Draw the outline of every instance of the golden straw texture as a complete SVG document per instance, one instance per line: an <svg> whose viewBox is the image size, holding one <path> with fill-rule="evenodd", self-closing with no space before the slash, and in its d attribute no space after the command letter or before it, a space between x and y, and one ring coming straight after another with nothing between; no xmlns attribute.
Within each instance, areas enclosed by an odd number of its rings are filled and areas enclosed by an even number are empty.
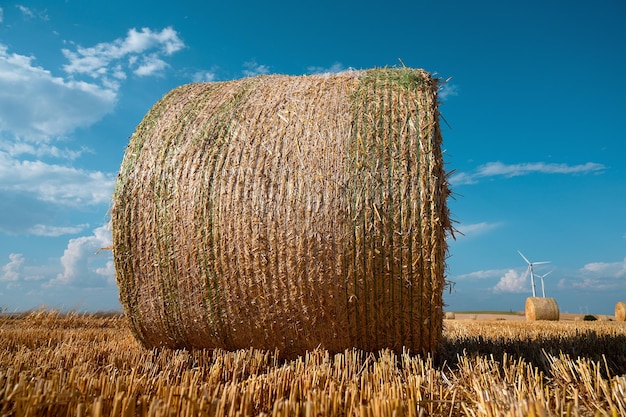
<svg viewBox="0 0 626 417"><path fill-rule="evenodd" d="M560 317L560 314L557 302L554 298L532 297L527 297L525 305L525 316L528 321L546 320L553 321L558 321Z"/></svg>
<svg viewBox="0 0 626 417"><path fill-rule="evenodd" d="M615 317L617 321L626 321L626 302L617 302L615 309Z"/></svg>
<svg viewBox="0 0 626 417"><path fill-rule="evenodd" d="M438 81L422 70L404 68L371 70L298 77L268 75L227 82L187 84L171 91L148 112L131 138L118 176L111 213L114 257L121 302L137 337L145 347L254 348L279 349L286 358L320 346L335 353L354 346L366 350L410 348L413 352L433 352L440 346L442 330L442 295L445 282L446 237L451 228L446 202L449 192L441 150L437 96Z"/></svg>

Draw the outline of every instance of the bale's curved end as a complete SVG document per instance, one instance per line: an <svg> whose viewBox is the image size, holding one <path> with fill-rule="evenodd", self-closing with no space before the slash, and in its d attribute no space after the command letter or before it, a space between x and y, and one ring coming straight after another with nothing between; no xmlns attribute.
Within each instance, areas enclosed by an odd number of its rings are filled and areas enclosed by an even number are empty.
<svg viewBox="0 0 626 417"><path fill-rule="evenodd" d="M616 304L615 311L615 315L616 321L626 321L626 302L617 302Z"/></svg>
<svg viewBox="0 0 626 417"><path fill-rule="evenodd" d="M539 320L556 321L560 320L560 314L558 305L556 299L547 297L527 297L525 305L525 316L528 321L535 321Z"/></svg>
<svg viewBox="0 0 626 417"><path fill-rule="evenodd" d="M294 77L271 75L228 82L188 84L171 91L149 111L131 138L118 175L111 212L114 260L121 301L136 336L145 347L249 348L279 349L285 357L320 347L336 352L352 347L368 350L407 348L414 352L434 352L441 344L447 234L452 230L446 203L449 192L441 148L442 140L438 124L437 80L422 70L404 68L357 71L328 75Z"/></svg>

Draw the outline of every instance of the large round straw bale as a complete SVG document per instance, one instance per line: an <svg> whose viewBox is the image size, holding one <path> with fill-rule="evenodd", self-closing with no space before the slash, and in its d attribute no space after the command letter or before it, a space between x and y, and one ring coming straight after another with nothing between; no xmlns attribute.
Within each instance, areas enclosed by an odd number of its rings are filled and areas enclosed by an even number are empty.
<svg viewBox="0 0 626 417"><path fill-rule="evenodd" d="M299 77L268 75L226 82L188 84L170 91L148 112L132 136L119 173L111 211L114 261L121 302L137 338L145 347L246 348L280 349L282 356L292 356L319 347L336 352L352 347L368 350L409 348L414 352L436 352L442 338L442 297L445 281L446 237L451 228L446 202L449 192L442 156L437 97L438 81L420 69L381 69Z"/></svg>
<svg viewBox="0 0 626 417"><path fill-rule="evenodd" d="M617 302L615 309L615 317L616 321L626 321L626 302Z"/></svg>
<svg viewBox="0 0 626 417"><path fill-rule="evenodd" d="M525 316L528 321L544 320L555 321L559 321L560 315L558 305L554 298L540 297L527 297L525 305Z"/></svg>

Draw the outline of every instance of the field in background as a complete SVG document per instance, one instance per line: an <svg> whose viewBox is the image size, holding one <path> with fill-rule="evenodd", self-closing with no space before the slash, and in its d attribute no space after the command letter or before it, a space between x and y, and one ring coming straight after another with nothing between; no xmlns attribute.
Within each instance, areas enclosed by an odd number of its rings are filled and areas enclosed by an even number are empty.
<svg viewBox="0 0 626 417"><path fill-rule="evenodd" d="M611 321L526 322L519 320L481 320L482 314L474 320L446 320L442 350L437 357L419 357L406 352L383 351L372 354L350 350L334 356L320 349L294 361L282 361L272 352L249 350L230 352L221 351L145 350L139 346L126 327L125 318L119 315L81 315L42 311L20 316L3 316L0 320L0 415L83 416L257 415L288 416L563 416L626 415L626 323Z"/></svg>
<svg viewBox="0 0 626 417"><path fill-rule="evenodd" d="M525 312L523 311L463 311L461 312L456 312L452 313L455 317L456 320L516 320L526 321ZM559 316L559 321L584 321L585 316L591 316L600 321L613 321L617 319L612 315L593 315L570 313L565 313L561 312Z"/></svg>

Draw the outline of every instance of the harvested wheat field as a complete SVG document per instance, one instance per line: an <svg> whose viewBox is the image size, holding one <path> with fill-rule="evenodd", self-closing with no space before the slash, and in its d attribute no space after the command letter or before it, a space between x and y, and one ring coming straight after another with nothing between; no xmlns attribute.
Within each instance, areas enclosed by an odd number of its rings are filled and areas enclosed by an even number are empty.
<svg viewBox="0 0 626 417"><path fill-rule="evenodd" d="M125 317L117 314L103 315L59 314L53 311L41 311L23 315L0 317L0 416L380 416L626 416L626 327L622 321L577 322L492 320L446 320L439 357L432 357L384 350L372 353L349 349L334 355L325 350L315 350L292 360L280 359L278 352L252 349L229 351L219 350L200 350L144 349L132 335Z"/></svg>

